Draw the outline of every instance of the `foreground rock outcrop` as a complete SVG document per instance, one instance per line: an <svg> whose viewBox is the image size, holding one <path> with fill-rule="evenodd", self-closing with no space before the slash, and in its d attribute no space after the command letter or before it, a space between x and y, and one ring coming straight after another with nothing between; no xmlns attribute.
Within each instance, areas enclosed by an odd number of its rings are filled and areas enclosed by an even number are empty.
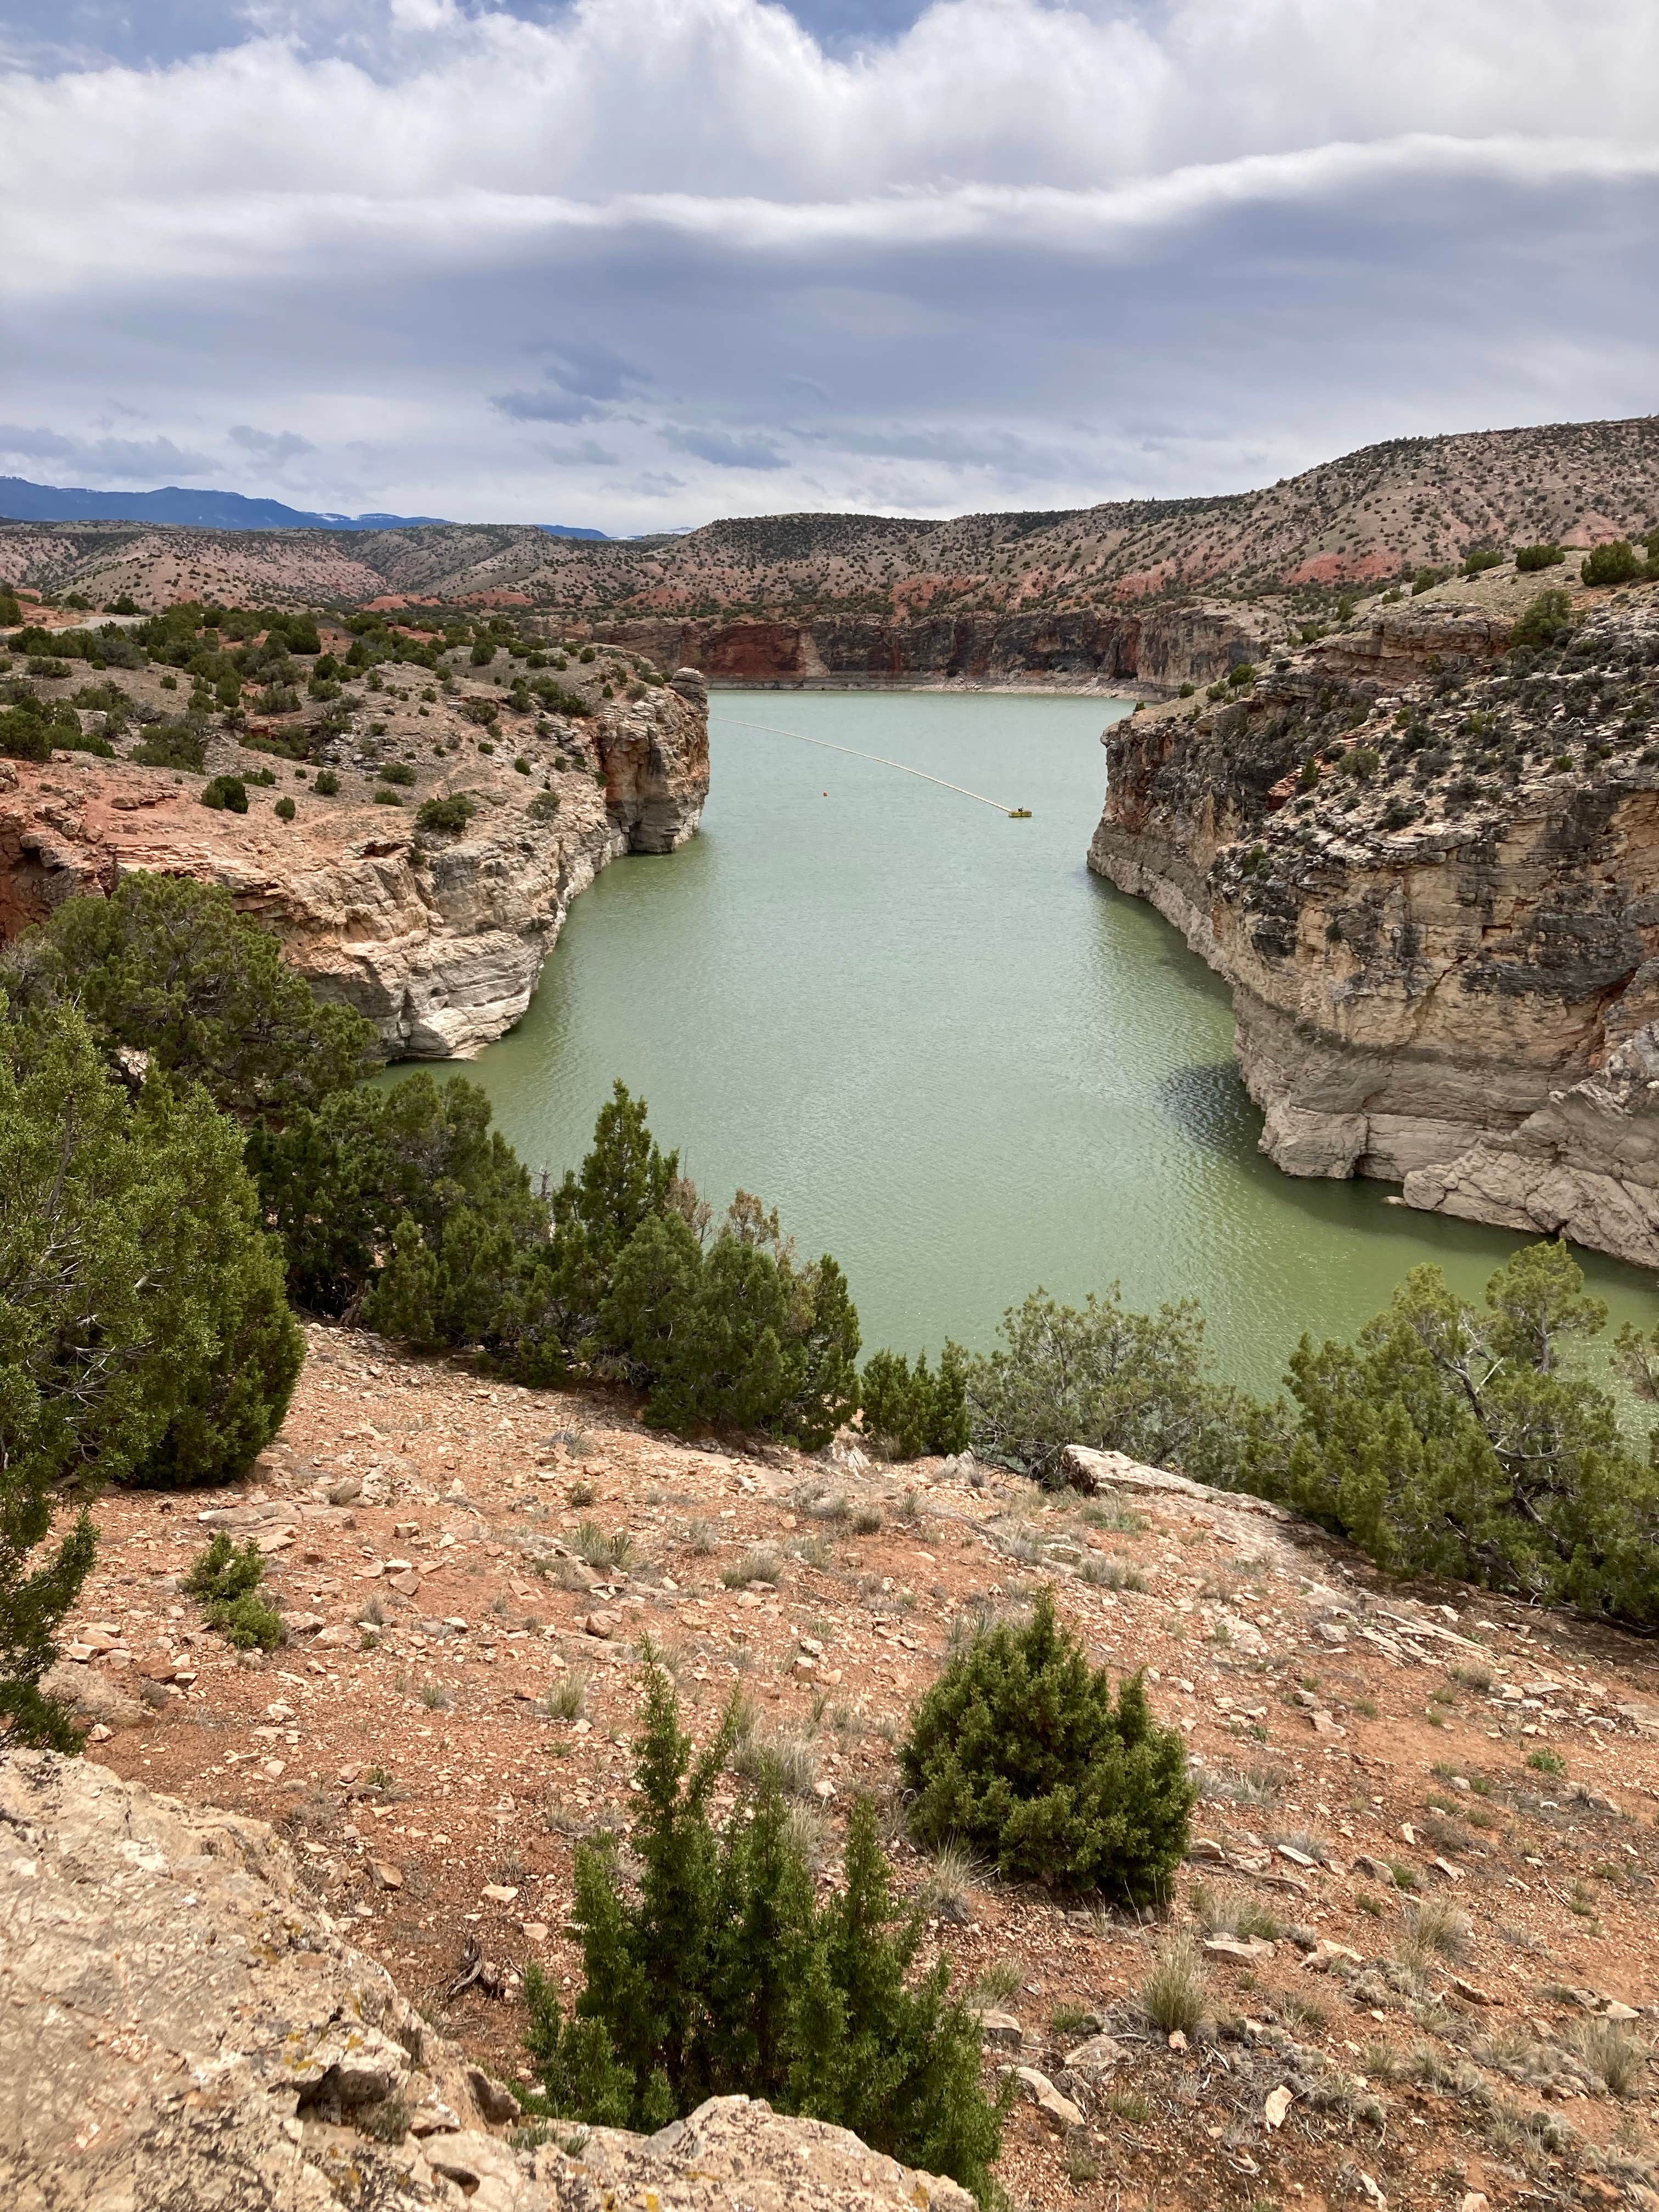
<svg viewBox="0 0 1659 2212"><path fill-rule="evenodd" d="M212 2205L224 2212L473 2205L481 2212L594 2212L614 2206L810 2212L970 2212L973 2200L952 2183L906 2170L841 2129L785 2118L744 2098L716 2100L650 2139L600 2129L529 2151L507 2139L516 2102L434 2029L301 1890L292 1855L263 1821L181 1804L88 1763L19 1752L0 1763L0 2197L13 2212L183 2212Z"/></svg>
<svg viewBox="0 0 1659 2212"><path fill-rule="evenodd" d="M1233 988L1238 1061L1266 1120L1261 1147L1290 1174L1399 1180L1407 1203L1529 1231L1558 1233L1642 1265L1659 1264L1659 752L1650 740L1659 675L1659 606L1650 586L1611 605L1581 593L1573 629L1507 652L1525 580L1509 579L1508 597L1404 604L1199 706L1142 714L1108 732L1109 795L1089 855L1094 870L1157 906Z"/></svg>
<svg viewBox="0 0 1659 2212"><path fill-rule="evenodd" d="M521 1017L574 899L607 863L628 853L672 853L696 831L708 784L707 687L688 668L665 684L632 684L633 697L607 698L589 678L581 714L537 714L484 683L454 683L429 705L392 690L369 702L383 717L368 728L349 727L311 756L337 775L337 795L318 796L312 772L261 746L289 743L288 725L211 735L200 773L145 767L125 756L60 751L48 763L0 763L0 935L9 939L70 896L108 892L123 873L146 869L226 884L240 908L274 930L293 961L324 994L354 1006L374 1022L391 1058L467 1056L501 1036ZM254 776L266 766L298 813L285 822L256 791L245 814L200 804L210 775ZM422 831L420 801L465 793L471 817L454 831ZM160 710L159 676L149 670L118 679L136 713ZM38 687L67 697L73 678Z"/></svg>

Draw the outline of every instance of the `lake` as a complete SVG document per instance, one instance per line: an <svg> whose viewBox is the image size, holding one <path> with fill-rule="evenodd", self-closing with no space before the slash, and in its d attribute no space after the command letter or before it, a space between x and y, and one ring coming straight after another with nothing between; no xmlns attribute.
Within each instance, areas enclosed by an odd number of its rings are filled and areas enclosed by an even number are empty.
<svg viewBox="0 0 1659 2212"><path fill-rule="evenodd" d="M776 1206L805 1256L831 1250L851 1279L867 1347L937 1348L946 1334L988 1348L1002 1310L1038 1284L1069 1301L1118 1281L1132 1305L1196 1297L1222 1373L1254 1387L1272 1386L1300 1332L1347 1334L1382 1304L1409 1267L1431 1259L1470 1295L1521 1239L1389 1205L1386 1186L1286 1179L1256 1152L1261 1120L1235 1072L1228 993L1156 913L1088 874L1084 856L1103 799L1103 726L1129 709L1101 698L981 695L716 693L711 705L713 783L702 833L678 855L617 862L576 903L524 1023L465 1071L489 1091L502 1128L530 1166L560 1172L580 1158L614 1076L648 1098L653 1129L720 1209L739 1185ZM1586 1274L1620 1320L1659 1318L1650 1278L1586 1254ZM1030 812L1029 821L822 744L885 756Z"/></svg>

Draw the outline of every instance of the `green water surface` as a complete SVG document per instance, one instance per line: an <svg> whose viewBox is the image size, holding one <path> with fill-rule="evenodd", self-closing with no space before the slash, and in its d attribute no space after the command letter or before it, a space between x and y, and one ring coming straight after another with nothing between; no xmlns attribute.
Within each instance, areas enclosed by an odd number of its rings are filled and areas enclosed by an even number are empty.
<svg viewBox="0 0 1659 2212"><path fill-rule="evenodd" d="M1410 1266L1434 1259L1471 1295L1520 1239L1389 1205L1387 1186L1285 1178L1255 1149L1261 1121L1235 1073L1229 994L1158 914L1089 875L1084 857L1103 797L1103 726L1128 708L1099 699L887 694L716 694L711 715L713 784L701 834L678 855L617 862L577 902L524 1023L466 1071L489 1091L502 1128L530 1166L560 1172L580 1158L614 1075L648 1098L653 1130L720 1207L739 1184L777 1206L805 1255L832 1250L849 1274L868 1346L989 1346L1002 1309L1038 1284L1070 1300L1118 1280L1132 1304L1199 1298L1222 1372L1254 1387L1272 1386L1300 1332L1347 1334L1379 1307ZM1032 812L1024 822L910 776L751 727L760 722L897 759ZM1586 1254L1586 1274L1620 1319L1659 1319L1650 1277Z"/></svg>

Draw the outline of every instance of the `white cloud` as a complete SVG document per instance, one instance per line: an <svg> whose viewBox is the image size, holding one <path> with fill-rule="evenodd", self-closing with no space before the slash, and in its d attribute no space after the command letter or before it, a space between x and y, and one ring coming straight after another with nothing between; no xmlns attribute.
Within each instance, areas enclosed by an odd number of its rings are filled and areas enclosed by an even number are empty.
<svg viewBox="0 0 1659 2212"><path fill-rule="evenodd" d="M647 526L658 501L730 507L733 471L761 471L770 504L960 504L1041 483L1057 499L1230 487L1374 434L1647 405L1659 359L1649 240L1659 185L1659 15L1648 0L1344 0L939 1L902 37L845 58L827 55L788 13L756 0L584 0L542 22L442 0L316 0L310 9L260 15L271 33L167 67L0 75L0 193L28 210L0 265L12 406L91 423L112 384L180 439L216 422L240 489L298 459L322 503L348 472L374 506L533 516L541 465L610 505L605 521ZM534 437L543 425L604 425L602 437L551 448ZM301 430L252 432L254 413Z"/></svg>

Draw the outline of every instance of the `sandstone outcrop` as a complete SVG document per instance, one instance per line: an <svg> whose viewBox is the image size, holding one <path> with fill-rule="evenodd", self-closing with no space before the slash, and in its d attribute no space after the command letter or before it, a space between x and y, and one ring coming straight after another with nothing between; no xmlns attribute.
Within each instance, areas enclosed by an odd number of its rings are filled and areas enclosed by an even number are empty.
<svg viewBox="0 0 1659 2212"><path fill-rule="evenodd" d="M375 756L336 747L343 790L324 800L282 768L299 815L285 823L263 801L242 815L200 805L204 778L84 753L58 753L49 763L0 763L0 935L9 939L69 896L107 892L123 873L143 869L225 884L240 908L271 928L321 994L355 1006L374 1022L391 1058L468 1056L520 1020L574 899L607 863L628 853L668 854L695 833L708 787L707 690L701 675L689 669L633 700L594 700L589 718L523 726L500 751L471 749L477 730L450 710L467 703L459 692L419 723L393 703ZM460 763L422 769L405 810L374 802L376 763L407 728L409 751L446 732ZM422 833L413 810L422 798L465 788L476 811L459 833ZM250 775L266 757L216 733L206 771Z"/></svg>
<svg viewBox="0 0 1659 2212"><path fill-rule="evenodd" d="M1156 695L1174 690L1183 680L1206 684L1259 648L1262 622L1243 608L1196 600L1136 608L809 617L798 620L614 618L592 623L592 635L665 663L688 662L726 687L872 688L889 684L974 687L1033 684L1062 689L1138 687Z"/></svg>
<svg viewBox="0 0 1659 2212"><path fill-rule="evenodd" d="M744 2097L715 2100L653 2137L573 2128L534 2150L514 2147L514 2100L435 2031L301 1888L290 1852L265 1823L161 1796L89 1763L18 1752L0 1759L0 2196L15 2212L277 2212L475 2207L475 2212L592 2212L623 2206L699 2212L739 2204L763 2212L972 2212L973 2200L953 2183L905 2169L841 2129L782 2118Z"/></svg>
<svg viewBox="0 0 1659 2212"><path fill-rule="evenodd" d="M1650 1267L1659 1263L1659 753L1649 741L1659 671L1659 607L1648 590L1613 606L1581 597L1575 629L1505 655L1516 607L1412 602L1294 657L1221 698L1139 715L1107 732L1109 792L1088 857L1094 870L1157 906L1232 986L1240 1070L1266 1118L1261 1148L1291 1174L1396 1180L1407 1204L1571 1239Z"/></svg>

